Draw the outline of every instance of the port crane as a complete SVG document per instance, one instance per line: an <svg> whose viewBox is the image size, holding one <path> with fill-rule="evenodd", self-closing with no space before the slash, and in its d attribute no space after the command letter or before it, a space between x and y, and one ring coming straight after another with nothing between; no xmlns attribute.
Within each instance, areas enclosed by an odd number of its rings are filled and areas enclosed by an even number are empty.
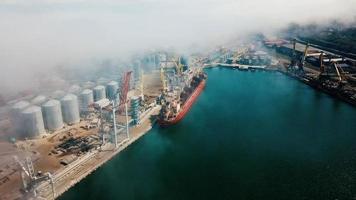
<svg viewBox="0 0 356 200"><path fill-rule="evenodd" d="M132 71L127 71L129 72L126 72L121 81L121 86L119 90L119 96L120 100L119 107L119 113L121 113L123 112L125 108L125 104L126 104L128 100L127 99L127 95L129 90L130 82Z"/></svg>
<svg viewBox="0 0 356 200"><path fill-rule="evenodd" d="M48 172L44 174L39 173L35 173L35 172L32 161L30 157L26 157L25 162L21 162L17 156L14 156L13 158L19 166L21 170L21 176L23 185L25 192L33 191L33 195L36 197L37 195L36 190L36 186L43 181L45 181L50 180L50 181L52 188L52 196L54 200L55 198L55 191L54 182L52 174Z"/></svg>
<svg viewBox="0 0 356 200"><path fill-rule="evenodd" d="M327 65L335 71L336 79L338 80L336 81L340 87L347 83L347 79L345 75L346 74L344 70L336 63L338 62L329 62L329 65ZM327 67L324 62L324 54L322 51L319 57L320 72L319 76L319 80L324 80L332 76L329 73Z"/></svg>
<svg viewBox="0 0 356 200"><path fill-rule="evenodd" d="M306 58L308 55L308 49L310 45L309 44L308 42L306 45L304 51L301 57L297 55L296 48L296 46L297 40L295 39L292 41L293 45L292 59L290 64L287 68L287 72L288 71L296 75L304 75L304 67Z"/></svg>
<svg viewBox="0 0 356 200"><path fill-rule="evenodd" d="M183 65L181 63L181 57L179 56L177 60L175 60L171 61L175 64L177 73L178 74L180 75L183 71Z"/></svg>

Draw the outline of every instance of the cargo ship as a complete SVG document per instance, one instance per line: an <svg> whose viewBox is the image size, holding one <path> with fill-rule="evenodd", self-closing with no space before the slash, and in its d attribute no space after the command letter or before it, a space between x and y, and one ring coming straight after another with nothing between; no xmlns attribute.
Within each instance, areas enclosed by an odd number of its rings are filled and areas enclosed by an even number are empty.
<svg viewBox="0 0 356 200"><path fill-rule="evenodd" d="M180 87L176 86L169 92L163 93L161 102L162 106L160 113L158 117L158 124L162 127L167 127L176 124L181 121L188 112L203 90L205 88L207 76L203 71L191 71L189 70L186 74L184 81L184 85Z"/></svg>

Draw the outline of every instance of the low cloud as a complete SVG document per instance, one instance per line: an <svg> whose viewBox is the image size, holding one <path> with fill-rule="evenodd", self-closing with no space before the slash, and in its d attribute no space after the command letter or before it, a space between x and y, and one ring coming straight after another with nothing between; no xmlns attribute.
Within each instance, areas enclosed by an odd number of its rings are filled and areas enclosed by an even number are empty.
<svg viewBox="0 0 356 200"><path fill-rule="evenodd" d="M179 51L186 51L190 48L198 48L202 49L216 45L238 36L242 36L258 31L272 33L290 23L327 22L328 20L339 19L346 22L354 20L354 14L356 10L356 0L297 0L293 1L279 0L170 0L124 0L120 1L106 0L4 0L0 4L0 90L3 91L24 89L33 83L33 78L39 73L43 74L50 73L59 66L76 66L84 67L89 63L102 59L113 58L111 59L126 58L138 51L156 48L173 48Z"/></svg>

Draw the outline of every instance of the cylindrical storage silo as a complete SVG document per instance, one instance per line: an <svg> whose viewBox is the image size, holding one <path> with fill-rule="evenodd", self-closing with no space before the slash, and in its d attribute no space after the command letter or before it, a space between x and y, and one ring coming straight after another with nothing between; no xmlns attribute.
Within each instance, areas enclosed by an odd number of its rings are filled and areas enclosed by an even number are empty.
<svg viewBox="0 0 356 200"><path fill-rule="evenodd" d="M106 90L107 94L107 98L111 99L109 100L114 100L118 91L119 86L118 82L114 81L110 81L107 85Z"/></svg>
<svg viewBox="0 0 356 200"><path fill-rule="evenodd" d="M82 88L87 89L91 89L91 88L95 87L96 84L94 82L88 81L86 82L85 82L81 84Z"/></svg>
<svg viewBox="0 0 356 200"><path fill-rule="evenodd" d="M21 118L21 112L26 108L30 106L30 103L26 101L20 101L16 103L11 107L11 119L12 125L14 129L15 132L20 135L23 128L23 124Z"/></svg>
<svg viewBox="0 0 356 200"><path fill-rule="evenodd" d="M43 118L41 108L37 106L30 106L21 112L21 119L23 128L21 132L23 137L34 137L38 136L43 133L45 133Z"/></svg>
<svg viewBox="0 0 356 200"><path fill-rule="evenodd" d="M59 101L57 100L52 99L43 104L42 105L42 110L44 121L45 126L47 130L54 131L60 129L63 127L63 120L62 116L61 105Z"/></svg>
<svg viewBox="0 0 356 200"><path fill-rule="evenodd" d="M99 85L104 85L108 83L109 81L109 79L102 77L101 77L97 79L96 84Z"/></svg>
<svg viewBox="0 0 356 200"><path fill-rule="evenodd" d="M47 98L46 97L42 95L39 95L37 96L31 100L31 104L40 106L42 104L45 102L46 102Z"/></svg>
<svg viewBox="0 0 356 200"><path fill-rule="evenodd" d="M16 103L11 107L11 111L12 119L15 121L17 121L19 118L21 111L30 106L30 103L26 101L20 101Z"/></svg>
<svg viewBox="0 0 356 200"><path fill-rule="evenodd" d="M58 100L62 98L65 94L65 92L61 90L56 90L56 91L52 93L51 97Z"/></svg>
<svg viewBox="0 0 356 200"><path fill-rule="evenodd" d="M104 98L106 98L106 96L105 87L101 85L96 86L93 90L94 98L94 100L95 102L100 100Z"/></svg>
<svg viewBox="0 0 356 200"><path fill-rule="evenodd" d="M90 105L94 103L93 91L89 89L87 89L83 90L80 94L79 98L80 110L82 112L86 112L90 109L88 109Z"/></svg>
<svg viewBox="0 0 356 200"><path fill-rule="evenodd" d="M79 111L78 100L76 95L70 94L68 94L61 99L61 104L63 119L65 123L71 124L78 123L80 120Z"/></svg>
<svg viewBox="0 0 356 200"><path fill-rule="evenodd" d="M77 94L79 94L81 90L81 87L78 85L73 85L68 89L68 93Z"/></svg>

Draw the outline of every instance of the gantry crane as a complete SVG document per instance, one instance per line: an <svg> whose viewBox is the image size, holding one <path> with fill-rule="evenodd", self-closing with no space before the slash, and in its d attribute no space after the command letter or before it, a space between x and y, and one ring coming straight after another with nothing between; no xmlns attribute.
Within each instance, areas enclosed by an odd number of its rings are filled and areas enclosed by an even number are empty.
<svg viewBox="0 0 356 200"><path fill-rule="evenodd" d="M304 67L306 58L308 55L308 49L310 45L309 44L308 42L306 45L304 51L301 57L297 55L296 49L296 45L297 41L295 38L292 42L293 42L293 46L292 59L290 64L287 69L290 72L296 75L304 75Z"/></svg>
<svg viewBox="0 0 356 200"><path fill-rule="evenodd" d="M347 83L347 78L346 78L344 70L336 63L338 62L331 62L330 64L329 62L329 67L333 68L335 71L336 76L337 80L337 81L340 85L340 86L346 83ZM319 57L320 63L320 70L319 79L322 79L327 78L330 76L327 69L326 70L326 66L324 63L324 54L322 51Z"/></svg>
<svg viewBox="0 0 356 200"><path fill-rule="evenodd" d="M21 169L21 176L24 189L26 192L33 191L35 197L37 196L36 191L36 187L39 183L43 181L50 180L51 185L52 189L52 196L54 200L55 198L55 191L54 182L52 174L48 172L44 174L39 176L35 173L32 161L30 157L26 157L25 162L26 163L22 163L17 156L13 156L14 160L17 162ZM27 175L28 179L26 177Z"/></svg>

